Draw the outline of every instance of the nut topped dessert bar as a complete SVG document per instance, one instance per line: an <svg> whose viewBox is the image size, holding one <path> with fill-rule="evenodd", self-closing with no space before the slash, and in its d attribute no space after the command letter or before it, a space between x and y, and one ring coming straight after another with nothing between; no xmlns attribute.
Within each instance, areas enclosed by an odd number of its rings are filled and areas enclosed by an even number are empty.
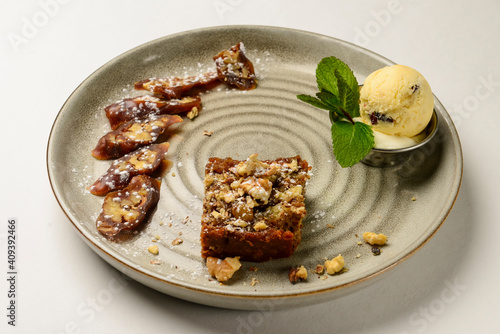
<svg viewBox="0 0 500 334"><path fill-rule="evenodd" d="M245 162L231 159L210 158L205 168L205 196L203 204L201 239L203 258L212 257L221 258L239 256L241 260L259 262L291 256L298 246L301 240L302 221L306 214L304 199L306 181L310 178L308 173L311 168L300 156L261 161L257 160L257 154L253 154Z"/></svg>

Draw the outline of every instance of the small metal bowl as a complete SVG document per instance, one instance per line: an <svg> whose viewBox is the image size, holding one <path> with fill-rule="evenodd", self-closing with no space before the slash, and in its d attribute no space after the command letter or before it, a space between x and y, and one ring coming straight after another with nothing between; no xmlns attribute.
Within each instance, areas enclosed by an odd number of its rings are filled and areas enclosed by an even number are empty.
<svg viewBox="0 0 500 334"><path fill-rule="evenodd" d="M435 109L429 123L424 130L427 135L424 140L412 146L398 149L390 149L374 148L360 161L368 166L377 167L390 167L399 165L408 161L415 152L420 149L432 140L437 131L438 125L438 118Z"/></svg>

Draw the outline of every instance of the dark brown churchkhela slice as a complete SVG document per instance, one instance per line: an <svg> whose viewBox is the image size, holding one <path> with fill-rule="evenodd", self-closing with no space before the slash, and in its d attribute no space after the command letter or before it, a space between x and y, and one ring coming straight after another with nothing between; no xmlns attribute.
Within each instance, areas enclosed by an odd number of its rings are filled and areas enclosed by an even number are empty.
<svg viewBox="0 0 500 334"><path fill-rule="evenodd" d="M161 162L170 147L169 143L162 143L160 144L153 144L146 147L140 148L114 161L106 173L102 176L88 188L92 194L101 196L105 195L111 191L122 189L128 185L133 176L142 174L147 175L151 175Z"/></svg>
<svg viewBox="0 0 500 334"><path fill-rule="evenodd" d="M163 116L159 116L127 122L119 126L116 130L112 131L100 138L97 145L92 152L93 156L98 159L109 159L118 158L137 149L137 148L154 143L163 132L171 125L175 123L182 122L182 118L177 115L167 115Z"/></svg>
<svg viewBox="0 0 500 334"><path fill-rule="evenodd" d="M236 87L242 90L250 90L256 88L257 82L252 62L246 57L243 43L241 42L227 50L223 50L213 58L217 68L218 75L220 80Z"/></svg>
<svg viewBox="0 0 500 334"><path fill-rule="evenodd" d="M123 231L130 231L135 229L142 223L150 209L158 202L159 198L160 182L157 180L146 175L138 175L133 178L128 186L121 190L109 193L105 198L100 215L97 219L96 224L98 231L109 237L113 237Z"/></svg>
<svg viewBox="0 0 500 334"><path fill-rule="evenodd" d="M140 90L146 90L158 95L160 95L168 99L178 99L184 96L208 90L214 88L219 82L217 72L210 72L196 76L188 76L183 78L177 77L170 77L162 79L156 78L152 78L140 81L135 83L135 89Z"/></svg>
<svg viewBox="0 0 500 334"><path fill-rule="evenodd" d="M114 130L120 125L129 121L155 115L177 114L190 111L194 108L201 109L201 100L199 96L191 97L185 97L181 99L166 100L155 96L147 95L131 98L127 98L112 104L105 108L106 115L110 123L111 128Z"/></svg>

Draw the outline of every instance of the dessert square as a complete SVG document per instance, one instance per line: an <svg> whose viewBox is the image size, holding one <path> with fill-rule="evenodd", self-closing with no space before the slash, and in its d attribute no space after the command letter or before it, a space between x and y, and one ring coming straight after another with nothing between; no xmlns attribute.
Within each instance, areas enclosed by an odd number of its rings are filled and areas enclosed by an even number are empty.
<svg viewBox="0 0 500 334"><path fill-rule="evenodd" d="M203 258L212 257L222 258L239 256L241 260L259 262L291 256L301 242L302 221L306 214L304 199L306 185L311 167L300 156L261 161L257 160L257 154L253 154L245 161L240 161L229 158L210 158L205 168L205 196L203 202L201 241Z"/></svg>

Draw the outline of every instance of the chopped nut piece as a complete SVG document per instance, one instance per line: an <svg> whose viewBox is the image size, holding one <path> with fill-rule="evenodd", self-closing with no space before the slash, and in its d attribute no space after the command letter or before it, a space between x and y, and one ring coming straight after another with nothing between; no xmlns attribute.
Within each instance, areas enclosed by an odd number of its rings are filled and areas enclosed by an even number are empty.
<svg viewBox="0 0 500 334"><path fill-rule="evenodd" d="M154 265L159 265L160 263L160 261L156 260L151 260L150 263Z"/></svg>
<svg viewBox="0 0 500 334"><path fill-rule="evenodd" d="M263 222L259 222L255 224L253 228L257 231L265 230L265 229L269 227Z"/></svg>
<svg viewBox="0 0 500 334"><path fill-rule="evenodd" d="M324 273L324 269L326 268L322 265L317 265L317 266L314 272L319 275L325 274Z"/></svg>
<svg viewBox="0 0 500 334"><path fill-rule="evenodd" d="M416 201L416 197L412 197L411 199L412 201Z"/></svg>
<svg viewBox="0 0 500 334"><path fill-rule="evenodd" d="M203 135L208 136L210 137L213 133L213 131L204 130L203 133Z"/></svg>
<svg viewBox="0 0 500 334"><path fill-rule="evenodd" d="M255 277L253 278L252 279L250 285L253 286L254 286L258 283L260 283L259 279L258 281Z"/></svg>
<svg viewBox="0 0 500 334"><path fill-rule="evenodd" d="M335 228L335 226L330 224L327 224L327 228Z"/></svg>
<svg viewBox="0 0 500 334"><path fill-rule="evenodd" d="M149 247L148 250L150 253L155 255L159 254L159 249L157 245L153 245Z"/></svg>
<svg viewBox="0 0 500 334"><path fill-rule="evenodd" d="M206 262L207 267L209 272L211 276L215 277L219 282L224 282L230 279L234 274L241 266L241 264L238 257L230 258L232 257L227 257L223 260L213 257L207 257Z"/></svg>
<svg viewBox="0 0 500 334"><path fill-rule="evenodd" d="M184 242L183 241L181 238L176 238L172 241L172 245L174 245L175 246L180 244Z"/></svg>
<svg viewBox="0 0 500 334"><path fill-rule="evenodd" d="M332 275L341 271L344 267L345 261L344 263L344 258L339 254L340 255L336 257L329 261L325 261L325 266L329 275Z"/></svg>
<svg viewBox="0 0 500 334"><path fill-rule="evenodd" d="M255 272L259 269L257 267L253 267L253 266L249 268L249 271L251 271Z"/></svg>
<svg viewBox="0 0 500 334"><path fill-rule="evenodd" d="M198 109L197 107L193 107L187 114L186 116L190 119L193 119L198 116L199 112L198 113Z"/></svg>
<svg viewBox="0 0 500 334"><path fill-rule="evenodd" d="M360 258L361 256L361 254L359 252L356 256L356 258Z"/></svg>
<svg viewBox="0 0 500 334"><path fill-rule="evenodd" d="M186 216L181 222L182 224L186 224L189 220L189 216Z"/></svg>
<svg viewBox="0 0 500 334"><path fill-rule="evenodd" d="M365 232L363 235L363 237L364 241L372 245L378 245L380 246L385 244L387 240L387 236L383 234L378 234L371 232Z"/></svg>
<svg viewBox="0 0 500 334"><path fill-rule="evenodd" d="M308 279L307 278L307 271L303 265L297 268L291 268L289 272L289 278L290 282L294 283Z"/></svg>

